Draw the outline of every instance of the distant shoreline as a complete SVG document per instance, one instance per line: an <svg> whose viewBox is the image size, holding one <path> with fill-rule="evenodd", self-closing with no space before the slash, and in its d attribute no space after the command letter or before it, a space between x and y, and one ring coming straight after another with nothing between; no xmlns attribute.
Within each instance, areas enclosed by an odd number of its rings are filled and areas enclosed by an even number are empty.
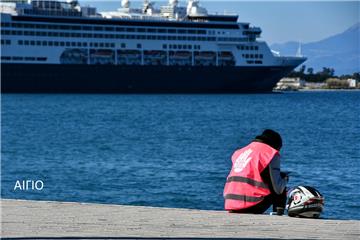
<svg viewBox="0 0 360 240"><path fill-rule="evenodd" d="M318 92L322 91L329 92L327 91L332 92L336 91L347 92L351 92L360 91L360 89L299 89L296 91L307 92Z"/></svg>
<svg viewBox="0 0 360 240"><path fill-rule="evenodd" d="M360 92L360 89L297 89L295 90L273 90L274 93L285 93L289 92L293 93L298 92Z"/></svg>

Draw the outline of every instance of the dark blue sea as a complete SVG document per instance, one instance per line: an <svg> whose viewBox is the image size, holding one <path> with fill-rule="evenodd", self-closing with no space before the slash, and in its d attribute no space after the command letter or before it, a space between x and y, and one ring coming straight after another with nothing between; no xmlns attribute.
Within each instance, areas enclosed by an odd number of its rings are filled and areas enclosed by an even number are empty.
<svg viewBox="0 0 360 240"><path fill-rule="evenodd" d="M104 203L218 210L223 209L222 191L231 163L230 158L234 150L247 144L266 127L280 131L284 142L282 153L282 169L292 171L289 186L308 185L315 187L325 196L325 210L322 216L329 219L360 219L360 91L339 91L335 92L302 92L278 94L224 95L40 95L2 94L1 150L2 198L8 198ZM14 189L17 180L43 180L44 188L40 191Z"/></svg>

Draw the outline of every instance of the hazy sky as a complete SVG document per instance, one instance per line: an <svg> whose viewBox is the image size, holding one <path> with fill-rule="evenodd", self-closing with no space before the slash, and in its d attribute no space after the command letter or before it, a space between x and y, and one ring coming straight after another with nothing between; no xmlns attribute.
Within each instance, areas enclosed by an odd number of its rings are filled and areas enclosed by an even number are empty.
<svg viewBox="0 0 360 240"><path fill-rule="evenodd" d="M252 25L261 27L263 31L262 40L266 40L269 43L280 43L290 41L300 41L304 43L320 40L329 36L342 32L351 26L360 21L360 1L238 1L217 1L201 0L201 5L207 8L209 12L217 12L222 13L225 11L229 13L235 13L239 14L239 21L244 22L250 22ZM121 0L99 0L95 1L89 0L79 0L84 4L89 4L98 8L99 11L115 10L120 7ZM133 6L140 6L143 1L131 1ZM157 4L154 6L160 6L164 2L153 0ZM180 5L186 6L186 1L180 1Z"/></svg>

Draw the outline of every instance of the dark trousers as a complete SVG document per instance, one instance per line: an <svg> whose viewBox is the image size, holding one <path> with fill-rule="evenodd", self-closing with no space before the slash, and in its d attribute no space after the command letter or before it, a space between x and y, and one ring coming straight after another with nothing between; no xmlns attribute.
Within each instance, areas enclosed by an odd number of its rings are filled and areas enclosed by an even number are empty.
<svg viewBox="0 0 360 240"><path fill-rule="evenodd" d="M286 204L286 191L284 190L282 194L278 195L274 193L272 193L264 198L262 201L254 206L245 209L237 210L233 210L229 212L236 213L244 213L261 214L265 212L272 204L273 206L273 212L276 212L278 207L284 209Z"/></svg>

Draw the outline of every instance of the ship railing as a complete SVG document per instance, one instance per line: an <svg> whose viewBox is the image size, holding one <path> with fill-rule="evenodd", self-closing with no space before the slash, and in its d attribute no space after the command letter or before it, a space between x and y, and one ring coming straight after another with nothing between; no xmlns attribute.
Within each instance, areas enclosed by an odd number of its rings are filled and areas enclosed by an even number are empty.
<svg viewBox="0 0 360 240"><path fill-rule="evenodd" d="M55 11L49 10L31 9L18 9L17 12L20 15L33 15L52 16L56 16L75 17L81 17L82 15L82 13L81 12L73 11Z"/></svg>
<svg viewBox="0 0 360 240"><path fill-rule="evenodd" d="M105 18L115 19L119 19L138 20L143 20L162 21L168 21L170 20L159 15L155 15L135 14L127 14L129 13L124 14L120 12L101 12L100 14Z"/></svg>

